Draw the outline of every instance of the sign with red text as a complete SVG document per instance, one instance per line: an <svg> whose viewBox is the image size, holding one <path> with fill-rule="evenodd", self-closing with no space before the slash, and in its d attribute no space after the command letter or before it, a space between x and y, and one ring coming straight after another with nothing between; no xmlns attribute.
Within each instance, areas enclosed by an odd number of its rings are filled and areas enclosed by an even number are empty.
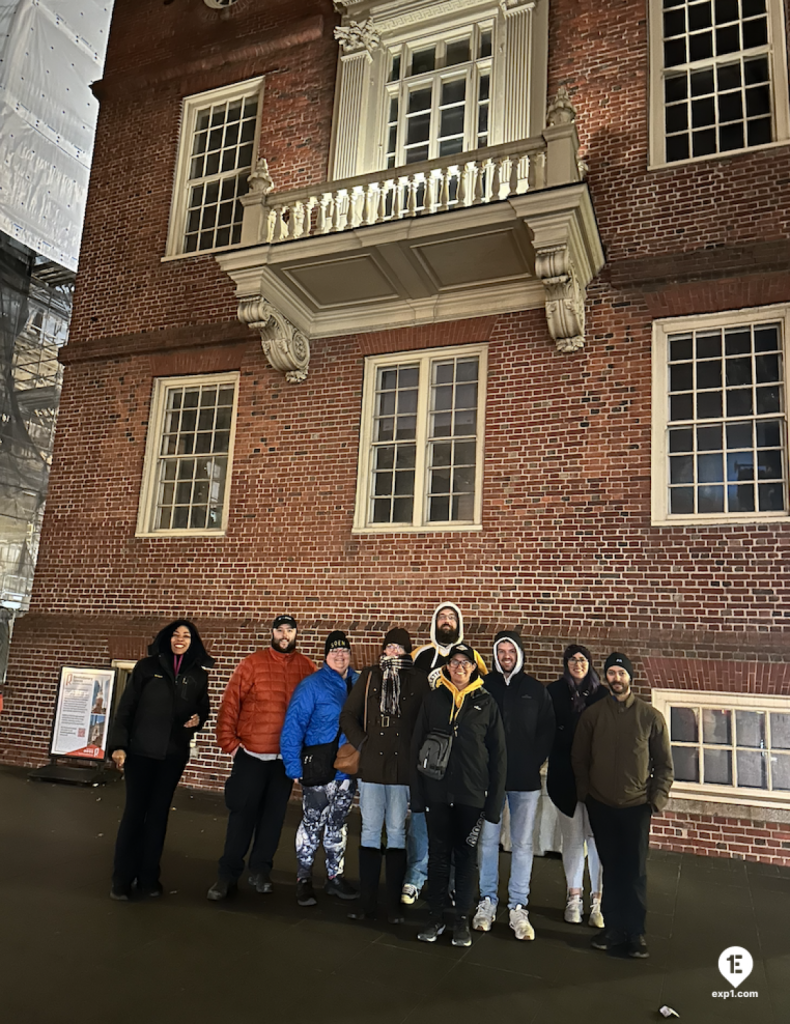
<svg viewBox="0 0 790 1024"><path fill-rule="evenodd" d="M55 718L50 751L50 755L102 761L105 757L115 677L115 669L98 669L64 666L61 670Z"/></svg>

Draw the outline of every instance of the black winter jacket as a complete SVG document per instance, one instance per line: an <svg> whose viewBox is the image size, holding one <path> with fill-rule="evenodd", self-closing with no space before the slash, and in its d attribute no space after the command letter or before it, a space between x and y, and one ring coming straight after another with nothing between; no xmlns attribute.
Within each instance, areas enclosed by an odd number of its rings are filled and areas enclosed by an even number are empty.
<svg viewBox="0 0 790 1024"><path fill-rule="evenodd" d="M506 791L523 792L541 790L540 770L552 747L555 730L554 712L552 702L546 688L536 679L521 671L513 674L508 683L500 672L494 671L484 677L484 685L496 701L503 719L507 750L507 768Z"/></svg>
<svg viewBox="0 0 790 1024"><path fill-rule="evenodd" d="M214 662L206 653L196 628L187 620L178 620L163 629L149 647L150 655L136 664L122 694L112 725L108 747L110 753L116 750L161 760L168 756L182 755L188 760L190 739L204 725L210 714L207 673L201 664L211 666ZM192 643L185 655L177 679L174 672L170 638L178 625L186 625L192 633ZM185 729L183 724L195 714L199 715L199 725L194 729Z"/></svg>
<svg viewBox="0 0 790 1024"><path fill-rule="evenodd" d="M547 690L553 703L556 726L554 741L549 758L547 781L547 791L552 801L561 812L570 817L574 816L577 800L576 782L571 761L571 749L577 725L582 712L576 713L572 710L572 698L567 680L563 676L547 686ZM598 701L607 697L608 693L604 685L600 685L596 690L585 698L586 707L590 707Z"/></svg>
<svg viewBox="0 0 790 1024"><path fill-rule="evenodd" d="M361 752L358 777L363 782L386 785L410 785L410 755L412 736L424 696L430 691L426 673L414 668L404 670L400 677L400 715L383 718L380 710L382 679L382 669L376 665L362 671L346 701L340 716L340 727L349 742ZM363 728L367 690L367 715L366 732Z"/></svg>
<svg viewBox="0 0 790 1024"><path fill-rule="evenodd" d="M482 809L485 819L493 823L499 822L504 802L507 765L504 728L497 704L489 692L481 687L472 685L465 690L462 706L453 720L454 702L449 683L445 683L442 675L436 688L426 694L415 728L412 744L411 810L420 813L435 803L456 803ZM443 780L425 778L417 769L419 751L427 734L433 731L454 735L448 767Z"/></svg>

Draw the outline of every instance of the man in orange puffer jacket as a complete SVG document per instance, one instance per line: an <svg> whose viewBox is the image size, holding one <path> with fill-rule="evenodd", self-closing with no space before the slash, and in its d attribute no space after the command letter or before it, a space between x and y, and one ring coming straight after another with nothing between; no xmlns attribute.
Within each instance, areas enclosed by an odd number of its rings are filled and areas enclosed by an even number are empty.
<svg viewBox="0 0 790 1024"><path fill-rule="evenodd" d="M317 669L312 661L296 650L297 623L293 616L282 614L273 621L271 647L257 651L243 660L235 670L224 692L216 726L217 741L223 752L233 755L232 771L225 785L225 799L229 814L224 852L219 861L218 879L206 894L211 901L223 900L236 889L251 841L252 847L248 863L250 884L260 893L270 893L273 889L270 877L293 781L286 775L280 753L280 736L288 704L298 683Z"/></svg>

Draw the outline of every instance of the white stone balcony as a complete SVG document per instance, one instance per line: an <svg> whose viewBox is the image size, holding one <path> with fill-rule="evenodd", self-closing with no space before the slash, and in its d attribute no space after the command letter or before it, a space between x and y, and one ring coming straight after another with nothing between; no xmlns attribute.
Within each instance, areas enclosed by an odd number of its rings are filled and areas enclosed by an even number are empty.
<svg viewBox="0 0 790 1024"><path fill-rule="evenodd" d="M251 191L244 199L242 247L216 258L235 283L241 320L260 332L269 361L293 381L306 377L311 339L533 308L545 305L550 332L561 352L574 351L584 343L584 290L604 261L592 204L577 157L578 142L570 105L554 107L562 112L540 137L296 190L277 192L263 162L251 177Z"/></svg>

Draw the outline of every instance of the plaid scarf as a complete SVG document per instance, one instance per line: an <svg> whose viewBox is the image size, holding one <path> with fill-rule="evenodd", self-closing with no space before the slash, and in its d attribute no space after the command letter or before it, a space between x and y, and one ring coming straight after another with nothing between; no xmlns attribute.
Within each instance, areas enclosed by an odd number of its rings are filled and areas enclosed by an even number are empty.
<svg viewBox="0 0 790 1024"><path fill-rule="evenodd" d="M412 667L413 663L411 656L392 657L382 654L379 663L382 673L382 683L380 705L380 711L382 715L393 716L400 716L400 672Z"/></svg>

